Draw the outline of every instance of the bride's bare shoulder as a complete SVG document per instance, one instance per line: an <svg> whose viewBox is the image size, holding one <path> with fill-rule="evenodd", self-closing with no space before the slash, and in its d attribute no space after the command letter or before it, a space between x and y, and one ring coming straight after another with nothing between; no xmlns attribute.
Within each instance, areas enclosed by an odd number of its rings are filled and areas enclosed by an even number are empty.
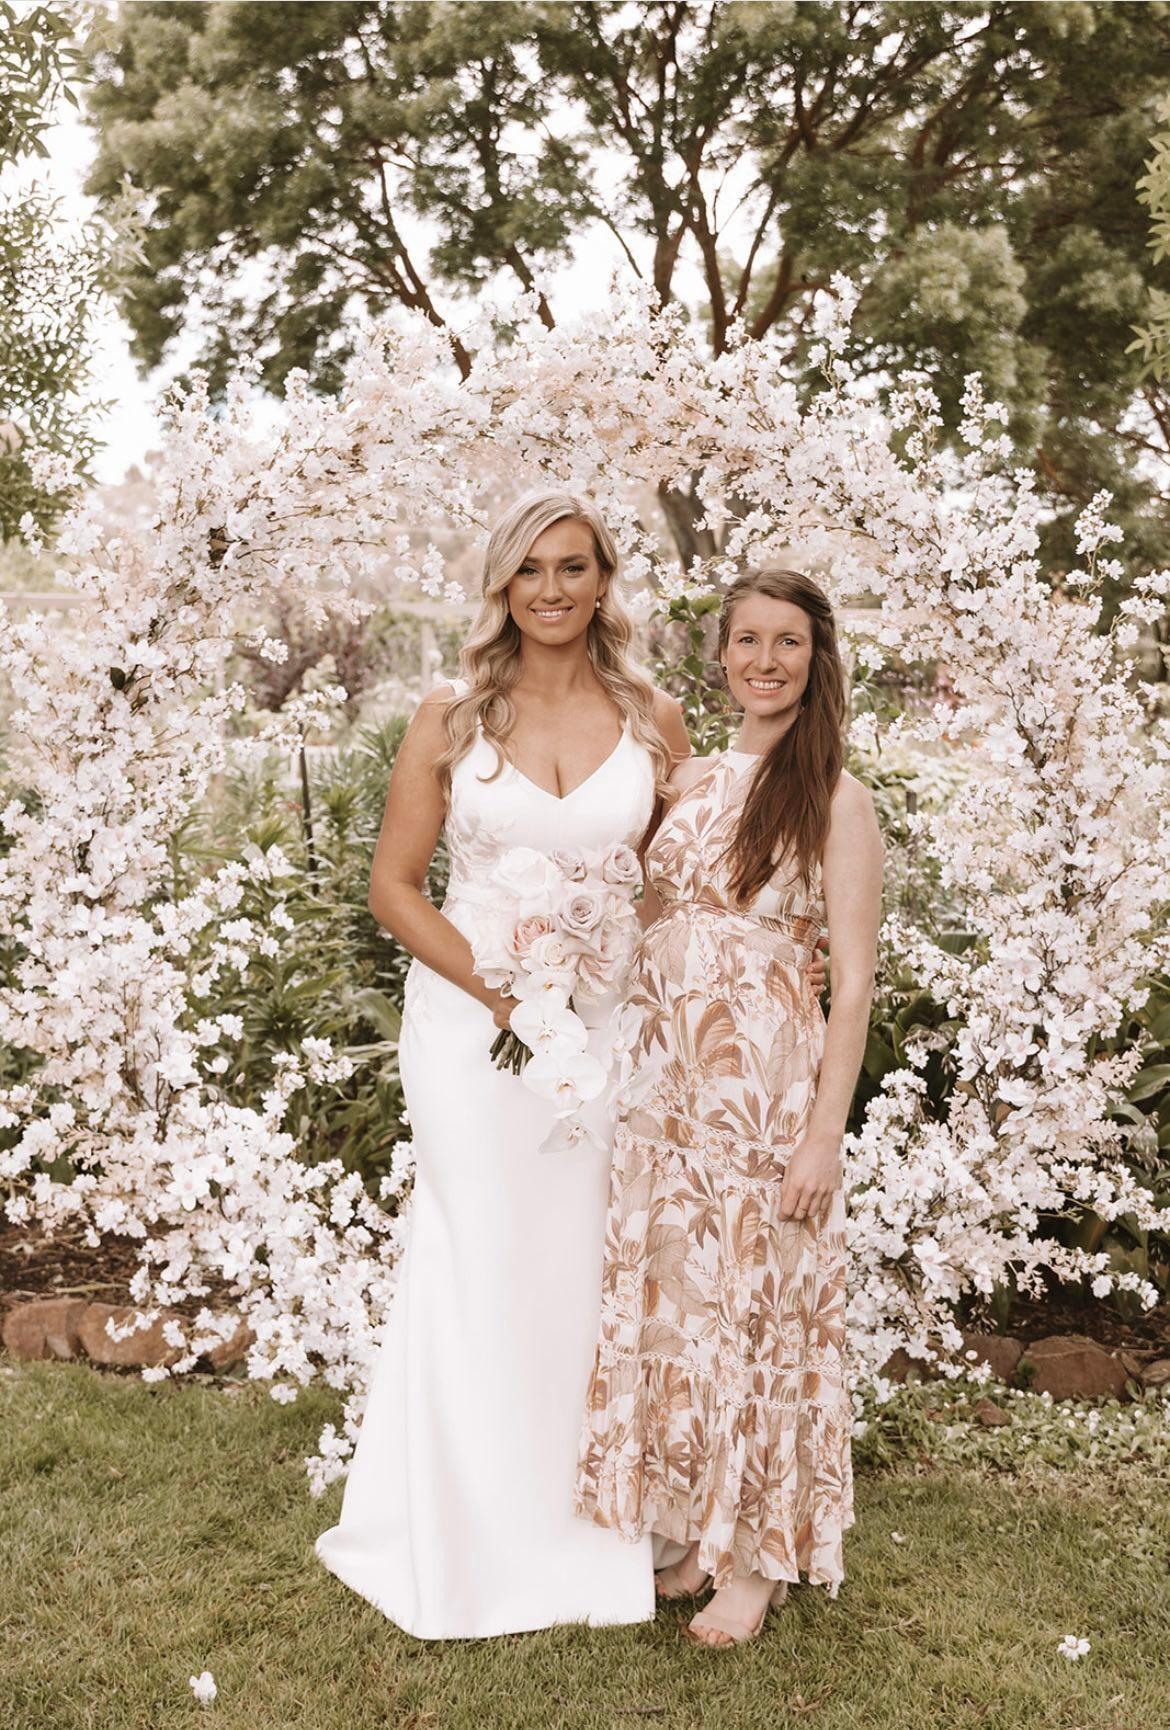
<svg viewBox="0 0 1170 1730"><path fill-rule="evenodd" d="M671 754L672 762L676 767L689 758L692 749L681 705L678 700L659 689L654 690L654 721Z"/></svg>
<svg viewBox="0 0 1170 1730"><path fill-rule="evenodd" d="M462 693L453 682L443 682L432 687L420 701L418 713L425 709L433 712L437 710L440 714L444 712L451 702Z"/></svg>
<svg viewBox="0 0 1170 1730"><path fill-rule="evenodd" d="M447 750L449 741L446 725L446 713L451 703L460 693L451 683L444 683L435 686L422 697L409 723L401 749L408 754L408 761L417 757L434 758Z"/></svg>

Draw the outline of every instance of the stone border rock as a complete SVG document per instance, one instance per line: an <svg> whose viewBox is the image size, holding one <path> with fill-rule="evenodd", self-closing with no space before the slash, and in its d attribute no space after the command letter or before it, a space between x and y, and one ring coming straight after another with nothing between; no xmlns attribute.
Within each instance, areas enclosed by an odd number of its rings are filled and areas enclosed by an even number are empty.
<svg viewBox="0 0 1170 1730"><path fill-rule="evenodd" d="M20 1302L6 1313L0 1333L5 1349L19 1361L87 1359L100 1367L170 1367L182 1353L164 1337L168 1323L186 1324L178 1312L164 1311L149 1325L117 1341L106 1331L109 1320L123 1328L139 1313L132 1307L65 1297ZM1170 1357L1157 1357L1143 1363L1128 1352L1113 1353L1085 1335L1053 1335L1026 1344L1013 1336L964 1333L964 1353L975 1353L971 1366L986 1362L995 1381L1009 1385L1026 1385L1059 1399L1125 1398L1130 1382L1148 1390L1170 1386ZM228 1370L242 1361L255 1337L247 1323L239 1318L232 1334L206 1351L202 1360L216 1371ZM912 1371L929 1380L931 1368L898 1351L883 1368L891 1380L904 1381ZM995 1424L1006 1420L990 1400L980 1421Z"/></svg>
<svg viewBox="0 0 1170 1730"><path fill-rule="evenodd" d="M0 1332L5 1350L20 1361L65 1360L84 1357L100 1367L169 1367L183 1354L164 1337L168 1325L175 1322L186 1329L186 1319L172 1311L163 1311L153 1322L121 1339L112 1338L106 1327L110 1321L123 1328L140 1313L132 1307L65 1297L19 1303L7 1312ZM228 1369L242 1361L255 1336L246 1322L238 1319L234 1332L204 1353L202 1358L216 1371Z"/></svg>
<svg viewBox="0 0 1170 1730"><path fill-rule="evenodd" d="M1060 1399L1126 1398L1131 1383L1148 1390L1170 1385L1170 1357L1156 1357L1144 1362L1128 1351L1113 1352L1083 1334L1053 1335L1027 1343L1011 1336L970 1333L963 1334L964 1352L972 1368L987 1362L994 1380L1009 1385L1026 1386ZM903 1382L912 1371L925 1380L933 1378L933 1368L898 1350L883 1367L883 1373L892 1380Z"/></svg>

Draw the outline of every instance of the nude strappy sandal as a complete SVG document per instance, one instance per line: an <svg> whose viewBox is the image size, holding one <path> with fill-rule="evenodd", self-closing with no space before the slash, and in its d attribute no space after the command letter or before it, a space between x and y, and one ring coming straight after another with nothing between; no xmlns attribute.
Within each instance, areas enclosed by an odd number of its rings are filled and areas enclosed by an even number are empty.
<svg viewBox="0 0 1170 1730"><path fill-rule="evenodd" d="M781 1580L776 1583L754 1627L727 1619L720 1619L719 1612L710 1605L698 1613L691 1623L683 1629L684 1636L694 1643L711 1649L724 1650L758 1637L761 1633L769 1611L785 1603L788 1592L788 1582ZM712 1641L703 1638L701 1633L696 1631L696 1623L703 1629L728 1636L725 1640Z"/></svg>
<svg viewBox="0 0 1170 1730"><path fill-rule="evenodd" d="M709 1572L704 1572L697 1585L690 1586L683 1583L680 1573L681 1564L674 1564L657 1571L655 1575L655 1586L656 1596L662 1600L673 1601L684 1598L697 1596L709 1587L712 1577Z"/></svg>

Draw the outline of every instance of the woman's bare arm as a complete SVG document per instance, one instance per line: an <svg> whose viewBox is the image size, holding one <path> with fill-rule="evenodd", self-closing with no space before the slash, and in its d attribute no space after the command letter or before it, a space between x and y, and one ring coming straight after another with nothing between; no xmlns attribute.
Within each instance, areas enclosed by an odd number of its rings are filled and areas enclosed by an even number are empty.
<svg viewBox="0 0 1170 1730"><path fill-rule="evenodd" d="M681 706L677 700L664 692L656 690L654 694L654 719L671 753L673 769L692 755L692 749Z"/></svg>
<svg viewBox="0 0 1170 1730"><path fill-rule="evenodd" d="M693 761L691 744L679 702L663 692L657 690L654 695L654 719L671 754L672 764L671 783L676 786L678 778ZM648 928L662 915L662 904L651 884L646 880L642 898L636 905L642 928ZM663 814L657 809L637 851L645 874L645 854Z"/></svg>
<svg viewBox="0 0 1170 1730"><path fill-rule="evenodd" d="M503 1006L514 1007L513 1001L487 986L475 972L469 940L424 896L423 886L444 819L446 807L434 765L448 745L443 713L453 694L449 685L430 692L420 705L403 738L392 773L385 811L372 864L368 904L374 918L423 964L462 989L497 1014Z"/></svg>
<svg viewBox="0 0 1170 1730"><path fill-rule="evenodd" d="M799 1219L822 1211L841 1179L840 1147L865 1048L872 995L881 903L882 843L870 793L859 781L843 773L833 801L822 872L833 971L831 1005L815 1102L808 1126L786 1169L780 1197L780 1216Z"/></svg>

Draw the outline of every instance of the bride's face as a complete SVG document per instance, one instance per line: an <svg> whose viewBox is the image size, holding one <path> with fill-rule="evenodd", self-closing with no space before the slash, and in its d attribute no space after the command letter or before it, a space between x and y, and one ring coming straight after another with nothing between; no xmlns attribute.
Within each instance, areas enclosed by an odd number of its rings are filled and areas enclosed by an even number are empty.
<svg viewBox="0 0 1170 1730"><path fill-rule="evenodd" d="M557 646L569 643L586 631L600 597L604 594L608 581L598 562L592 531L587 523L567 517L549 526L536 537L506 591L509 611L522 634L540 643Z"/></svg>

